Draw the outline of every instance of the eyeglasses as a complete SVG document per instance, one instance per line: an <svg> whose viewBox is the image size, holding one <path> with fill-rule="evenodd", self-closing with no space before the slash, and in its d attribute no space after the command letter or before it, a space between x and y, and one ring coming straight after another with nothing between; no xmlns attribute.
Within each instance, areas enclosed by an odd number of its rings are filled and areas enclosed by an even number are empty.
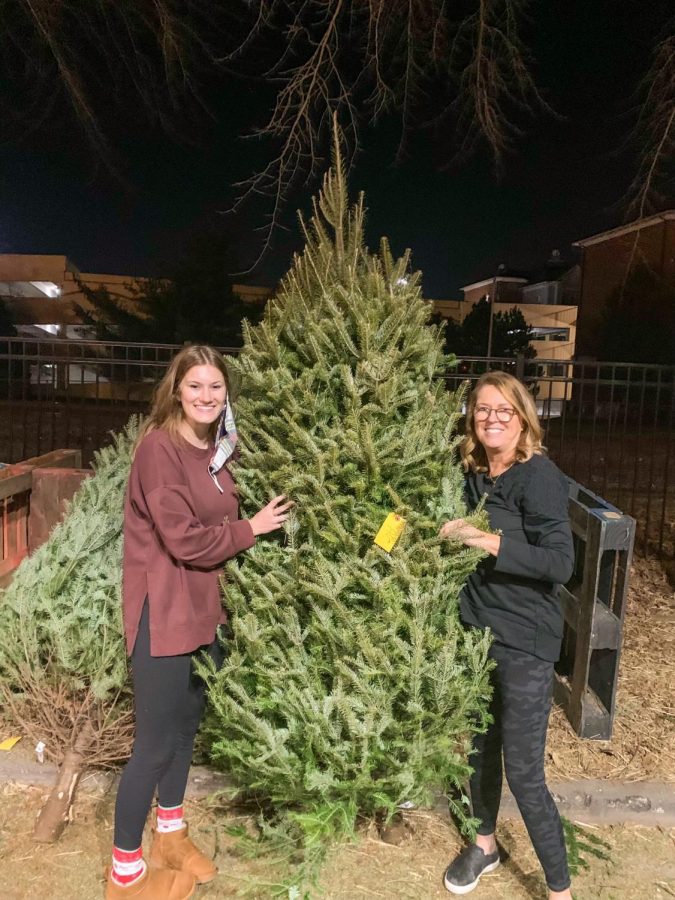
<svg viewBox="0 0 675 900"><path fill-rule="evenodd" d="M475 421L485 421L489 419L491 412L495 413L497 421L503 424L508 424L516 414L516 410L509 407L505 407L493 408L485 405L475 406L474 413L474 417Z"/></svg>

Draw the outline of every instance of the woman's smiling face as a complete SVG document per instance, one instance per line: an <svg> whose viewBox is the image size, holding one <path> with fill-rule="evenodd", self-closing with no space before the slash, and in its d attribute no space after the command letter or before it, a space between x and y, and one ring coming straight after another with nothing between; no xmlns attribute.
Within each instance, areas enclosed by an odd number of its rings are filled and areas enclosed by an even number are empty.
<svg viewBox="0 0 675 900"><path fill-rule="evenodd" d="M522 425L519 417L512 403L495 387L491 385L484 385L479 391L476 398L474 409L474 430L477 438L488 453L498 453L504 456L515 456L515 451L522 432ZM506 410L514 413L509 422L499 421L497 411L504 411L502 418L506 418ZM487 408L490 412L485 414Z"/></svg>
<svg viewBox="0 0 675 900"><path fill-rule="evenodd" d="M227 391L223 375L216 367L209 365L198 365L190 368L181 382L179 389L179 398L183 411L185 421L194 430L200 430L214 422L223 410L226 401Z"/></svg>

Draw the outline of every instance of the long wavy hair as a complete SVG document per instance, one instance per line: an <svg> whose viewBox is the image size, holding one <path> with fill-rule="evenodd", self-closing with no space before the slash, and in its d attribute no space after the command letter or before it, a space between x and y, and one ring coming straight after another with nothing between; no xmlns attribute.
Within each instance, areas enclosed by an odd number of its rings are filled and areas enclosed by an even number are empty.
<svg viewBox="0 0 675 900"><path fill-rule="evenodd" d="M476 434L474 424L474 413L478 394L483 387L491 386L497 389L513 407L522 427L521 434L516 447L516 460L521 463L528 460L535 454L542 454L546 452L542 442L542 431L533 397L521 382L510 374L499 371L491 371L482 375L476 383L469 397L466 412L466 435L460 445L460 457L465 471L488 471L488 461L485 451Z"/></svg>
<svg viewBox="0 0 675 900"><path fill-rule="evenodd" d="M180 386L188 371L194 366L209 365L218 369L224 379L226 389L229 393L229 378L223 355L211 346L194 344L186 346L172 360L164 376L155 389L150 413L143 421L136 444L145 436L154 430L161 429L167 431L175 441L179 438L179 426L184 416L179 394ZM215 439L218 423L218 417L210 427L209 434L211 439Z"/></svg>

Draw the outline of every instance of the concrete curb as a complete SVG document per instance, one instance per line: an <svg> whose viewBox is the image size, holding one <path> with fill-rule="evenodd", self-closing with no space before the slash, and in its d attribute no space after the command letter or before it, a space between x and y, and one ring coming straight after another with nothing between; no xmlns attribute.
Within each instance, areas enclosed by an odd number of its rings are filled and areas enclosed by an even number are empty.
<svg viewBox="0 0 675 900"><path fill-rule="evenodd" d="M549 782L549 787L561 814L574 821L591 824L637 824L668 827L675 826L675 782L627 782L604 780L582 780ZM39 764L24 753L10 754L0 756L0 783L11 783L21 786L48 788L55 783L57 768L49 763ZM227 792L231 784L227 776L204 766L192 766L186 796L190 799L202 799L221 791ZM116 773L93 771L83 776L79 789L88 793L105 793L113 787L118 777ZM507 819L520 817L515 802L509 791L505 791L502 800L500 816ZM447 801L440 794L435 807L438 814L449 816Z"/></svg>
<svg viewBox="0 0 675 900"><path fill-rule="evenodd" d="M636 824L668 827L675 826L675 783L661 782L625 782L595 779L549 782L548 786L559 810L562 815L575 822L600 825L621 824ZM500 818L521 818L514 797L506 789L501 797ZM448 815L447 803L440 797L436 810L444 815Z"/></svg>

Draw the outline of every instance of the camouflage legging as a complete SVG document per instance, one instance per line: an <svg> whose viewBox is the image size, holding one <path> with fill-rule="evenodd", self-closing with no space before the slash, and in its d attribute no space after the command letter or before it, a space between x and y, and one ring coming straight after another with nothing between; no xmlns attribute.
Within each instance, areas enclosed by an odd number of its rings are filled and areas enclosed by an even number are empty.
<svg viewBox="0 0 675 900"><path fill-rule="evenodd" d="M545 741L551 702L553 663L494 642L489 652L497 665L491 674L494 692L490 710L494 720L486 733L476 735L474 741L475 753L469 758L474 770L470 783L473 813L482 823L478 830L479 834L492 834L495 829L502 787L502 752L507 783L517 803L536 853L543 868L549 890L564 891L570 884L563 830L558 811L545 783L544 764Z"/></svg>

